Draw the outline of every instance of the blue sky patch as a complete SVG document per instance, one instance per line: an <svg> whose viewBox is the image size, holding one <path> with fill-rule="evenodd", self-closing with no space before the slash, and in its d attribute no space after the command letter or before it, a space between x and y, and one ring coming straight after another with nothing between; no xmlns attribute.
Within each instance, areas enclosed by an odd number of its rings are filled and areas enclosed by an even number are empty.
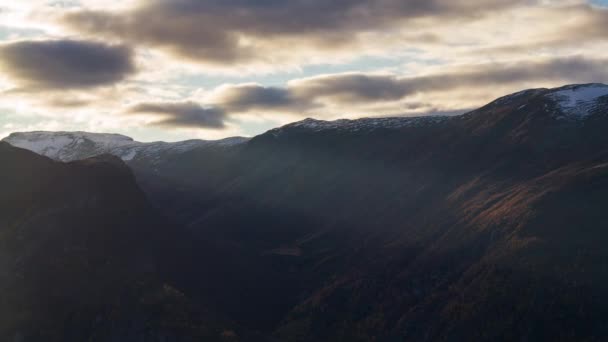
<svg viewBox="0 0 608 342"><path fill-rule="evenodd" d="M598 5L608 7L608 0L591 0L590 2L596 5Z"/></svg>

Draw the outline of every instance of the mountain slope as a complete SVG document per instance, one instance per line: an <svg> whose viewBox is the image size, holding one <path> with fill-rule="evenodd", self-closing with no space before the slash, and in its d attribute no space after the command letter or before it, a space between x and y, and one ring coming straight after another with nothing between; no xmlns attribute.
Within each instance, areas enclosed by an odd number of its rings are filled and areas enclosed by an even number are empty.
<svg viewBox="0 0 608 342"><path fill-rule="evenodd" d="M197 338L220 341L223 328L230 325L196 307L192 301L172 285L171 275L180 265L181 231L170 226L151 208L127 166L116 157L105 155L68 164L59 163L0 142L0 159L3 163L0 174L0 262L0 339L4 341L144 341L154 340L173 341Z"/></svg>
<svg viewBox="0 0 608 342"><path fill-rule="evenodd" d="M595 170L593 178L603 185L605 154L608 150L606 97L595 97L590 115L563 120L564 110L553 94L564 89L582 89L599 87L594 85L550 90L533 90L502 98L476 111L457 117L445 118L342 121L328 123L310 120L273 130L251 140L226 163L221 187L198 202L190 228L202 237L229 244L232 254L241 253L256 262L254 268L276 270L272 283L282 282L282 290L267 294L262 291L235 308L222 300L227 313L247 322L253 314L242 315L244 305L259 308L264 301L279 300L294 307L286 318L280 305L267 307L268 325L278 324L276 332L282 340L326 341L408 337L414 340L489 340L531 337L559 340L582 339L597 340L604 336L603 302L594 301L604 290L591 284L603 284L604 272L596 262L606 257L593 247L606 242L601 201L586 213L597 220L586 220L582 213L555 223L556 208L544 204L556 201L566 204L575 192L582 203L594 203L585 191L584 170ZM579 274L560 272L560 268L576 268L575 264L560 257L588 247L597 253L579 261L583 267L593 268L594 281L572 286L581 280ZM575 248L570 244L580 233L571 227L572 223L598 227ZM536 328L529 325L530 320L546 322ZM608 195L605 185L598 186L597 193ZM573 310L576 305L587 314L580 316ZM551 226L562 236L553 240ZM545 268L551 271L541 275L536 270ZM458 298L467 290L470 298ZM505 307L506 302L520 305ZM529 244L545 240L547 244Z"/></svg>
<svg viewBox="0 0 608 342"><path fill-rule="evenodd" d="M200 171L213 170L213 163L207 163L207 159L221 158L232 150L247 142L248 138L236 137L215 141L191 140L173 143L159 142L143 143L135 141L132 138L117 134L110 134L79 132L25 132L13 133L2 140L16 147L24 148L58 161L76 161L105 154L109 154L119 157L134 170L138 182L156 206L165 208L166 212L175 217L182 215L180 208L187 205L188 194L174 191L189 186L190 179ZM199 170L179 166L182 160L189 164L195 159Z"/></svg>
<svg viewBox="0 0 608 342"><path fill-rule="evenodd" d="M328 122L309 119L269 131L246 142L221 149L194 150L174 156L151 169L144 164L128 163L155 204L171 218L188 226L197 255L181 265L185 269L174 285L222 316L285 341L486 341L507 340L600 341L606 337L606 267L607 219L604 210L608 196L608 85L589 84L550 89L533 89L506 96L466 115L449 117L367 119Z"/></svg>

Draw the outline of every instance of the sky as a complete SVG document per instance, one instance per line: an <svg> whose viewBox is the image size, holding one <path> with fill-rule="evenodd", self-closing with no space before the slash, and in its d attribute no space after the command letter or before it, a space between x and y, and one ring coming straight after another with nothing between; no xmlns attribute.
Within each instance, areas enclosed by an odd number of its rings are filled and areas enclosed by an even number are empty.
<svg viewBox="0 0 608 342"><path fill-rule="evenodd" d="M201 139L218 139L231 136L253 136L272 128L309 117L326 120L347 118L457 114L472 110L498 97L527 88L554 87L575 83L608 82L608 0L158 0L0 0L0 138L12 132L42 130L122 133L141 141Z"/></svg>

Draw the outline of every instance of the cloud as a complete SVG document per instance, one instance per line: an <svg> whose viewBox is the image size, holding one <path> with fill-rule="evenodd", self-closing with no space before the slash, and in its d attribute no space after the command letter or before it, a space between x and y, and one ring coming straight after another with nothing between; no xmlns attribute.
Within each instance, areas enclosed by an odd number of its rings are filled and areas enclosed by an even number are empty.
<svg viewBox="0 0 608 342"><path fill-rule="evenodd" d="M233 112L246 112L254 110L285 110L289 111L300 110L312 106L306 99L300 98L296 98L289 89L278 87L267 87L257 84L250 84L228 85L217 87L209 97L209 101L215 105L224 108L228 111Z"/></svg>
<svg viewBox="0 0 608 342"><path fill-rule="evenodd" d="M225 127L226 114L222 109L211 107L205 107L193 102L181 102L165 103L160 102L156 103L140 103L128 109L127 114L153 114L156 118L150 124L157 126L173 128L198 128L221 129Z"/></svg>
<svg viewBox="0 0 608 342"><path fill-rule="evenodd" d="M496 39L466 52L472 55L502 57L513 55L525 55L530 56L532 52L548 52L553 55L560 54L561 50L574 49L579 51L583 47L589 51L605 42L608 35L608 10L592 6L588 2L574 1L570 3L565 3L560 6L554 4L548 7L538 7L527 11L525 17L529 25L523 29L512 29L504 33L508 35L518 31L519 34L504 37L509 39ZM553 24L560 21L560 25Z"/></svg>
<svg viewBox="0 0 608 342"><path fill-rule="evenodd" d="M291 81L288 86L294 94L299 98L303 98L326 99L331 98L336 102L349 103L356 102L358 103L371 101L394 100L402 98L409 92L414 91L407 82L402 81L396 75L370 75L362 73L346 73L344 74L326 75Z"/></svg>
<svg viewBox="0 0 608 342"><path fill-rule="evenodd" d="M219 66L233 66L256 62L269 64L284 63L285 59L309 52L333 51L349 49L362 41L366 44L370 42L370 33L384 36L388 32L397 36L404 25L417 20L432 20L443 23L447 21L462 19L472 19L483 13L530 2L529 0L349 0L337 1L315 0L295 0L291 1L271 0L254 1L244 0L223 1L219 0L153 0L129 11L111 11L89 10L73 11L63 16L62 23L73 30L112 39L121 39L159 49L181 58L201 63ZM422 32L422 36L436 36L427 32ZM419 41L420 34L410 35Z"/></svg>
<svg viewBox="0 0 608 342"><path fill-rule="evenodd" d="M33 41L21 41L0 45L0 69L18 84L23 89L28 91L78 89L111 85L121 81L135 73L136 69L132 50L128 47L123 45L113 45L97 42L70 40L57 40Z"/></svg>
<svg viewBox="0 0 608 342"><path fill-rule="evenodd" d="M58 108L75 108L84 107L92 104L92 101L88 99L74 98L50 98L46 103L48 106Z"/></svg>
<svg viewBox="0 0 608 342"><path fill-rule="evenodd" d="M589 6L589 4L580 4L561 9L569 14L569 19L562 28L551 37L554 42L558 42L566 40L575 41L591 41L599 39L604 41L608 33L608 9Z"/></svg>
<svg viewBox="0 0 608 342"><path fill-rule="evenodd" d="M426 92L446 92L458 89L469 89L473 90L486 87L499 87L508 84L536 83L549 81L558 82L581 83L603 81L608 82L608 71L606 67L608 60L604 59L596 59L573 56L575 57L559 58L535 61L521 61L506 63L493 63L455 67L444 73L433 74L410 77L401 77L394 75L369 75L358 73L353 73L319 76L290 82L288 88L295 98L305 98L311 101L325 100L334 104L343 104L401 100L405 97Z"/></svg>

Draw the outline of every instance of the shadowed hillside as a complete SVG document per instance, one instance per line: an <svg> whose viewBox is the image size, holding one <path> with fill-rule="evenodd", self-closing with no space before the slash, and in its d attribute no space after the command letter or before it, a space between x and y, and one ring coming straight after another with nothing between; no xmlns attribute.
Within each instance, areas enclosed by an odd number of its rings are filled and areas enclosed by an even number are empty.
<svg viewBox="0 0 608 342"><path fill-rule="evenodd" d="M224 340L221 334L232 329L229 324L194 306L189 298L172 285L171 277L177 273L191 271L179 268L187 254L184 234L180 229L169 225L147 202L145 195L137 186L130 170L119 158L106 155L67 164L59 163L25 150L15 148L0 142L0 158L4 164L0 171L0 260L0 339L4 341L165 341Z"/></svg>

